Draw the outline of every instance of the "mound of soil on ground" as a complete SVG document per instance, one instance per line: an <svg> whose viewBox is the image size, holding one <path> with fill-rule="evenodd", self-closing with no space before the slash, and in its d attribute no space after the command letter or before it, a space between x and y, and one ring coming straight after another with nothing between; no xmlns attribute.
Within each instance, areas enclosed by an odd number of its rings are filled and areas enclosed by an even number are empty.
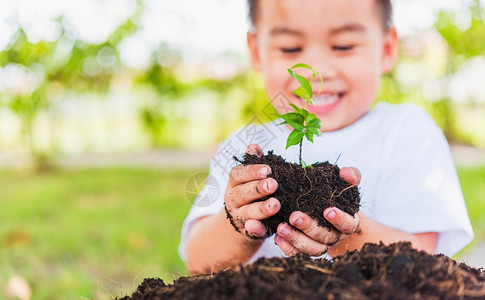
<svg viewBox="0 0 485 300"><path fill-rule="evenodd" d="M339 176L340 168L327 162L319 162L303 169L299 164L286 162L281 156L275 155L270 150L268 154L261 157L255 155L245 154L242 160L237 160L244 165L257 164L265 164L271 166L272 174L267 176L274 178L278 183L278 188L276 192L269 196L263 198L259 201L263 201L273 196L281 202L281 208L279 212L273 216L262 221L270 235L274 234L279 224L283 222L288 222L291 213L295 211L301 211L317 220L321 226L332 228L334 226L323 217L323 211L329 207L336 207L344 211L353 216L359 210L360 202L360 196L357 186L352 186Z"/></svg>
<svg viewBox="0 0 485 300"><path fill-rule="evenodd" d="M331 261L324 259L313 260L307 256L299 255L289 258L263 258L248 266L242 266L235 270L229 270L211 274L179 278L167 286L160 278L146 278L131 296L125 296L120 300L159 299L399 299L485 299L485 270L472 268L463 263L459 264L447 256L441 255L430 255L412 248L410 243L399 243L386 246L382 244L366 244L360 252L354 251L338 257Z"/></svg>

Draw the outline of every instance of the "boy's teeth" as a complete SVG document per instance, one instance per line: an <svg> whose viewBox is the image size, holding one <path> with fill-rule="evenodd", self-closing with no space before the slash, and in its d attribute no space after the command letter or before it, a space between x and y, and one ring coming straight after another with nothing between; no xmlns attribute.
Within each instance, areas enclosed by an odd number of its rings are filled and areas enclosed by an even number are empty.
<svg viewBox="0 0 485 300"><path fill-rule="evenodd" d="M324 95L320 95L316 97L313 98L313 103L316 105L327 105L335 103L339 98L339 95L337 94L326 94Z"/></svg>

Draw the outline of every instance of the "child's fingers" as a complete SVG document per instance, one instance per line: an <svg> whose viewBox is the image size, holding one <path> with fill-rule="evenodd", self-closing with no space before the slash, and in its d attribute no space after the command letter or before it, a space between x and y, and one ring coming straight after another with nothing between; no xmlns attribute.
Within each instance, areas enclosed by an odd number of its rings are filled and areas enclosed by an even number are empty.
<svg viewBox="0 0 485 300"><path fill-rule="evenodd" d="M329 247L315 240L314 240L304 233L298 230L296 230L286 223L282 223L278 226L277 231L278 235L291 244L291 246L299 252L312 256L320 256L326 253ZM285 249L281 249L285 252L286 253ZM286 247L288 245L283 245Z"/></svg>
<svg viewBox="0 0 485 300"><path fill-rule="evenodd" d="M323 227L318 224L318 221L301 212L297 211L292 213L289 218L290 223L311 238L319 242L329 246L336 244L340 239L340 232Z"/></svg>
<svg viewBox="0 0 485 300"><path fill-rule="evenodd" d="M267 177L267 175L271 173L271 169L268 165L260 164L253 165L246 165L248 166L241 165L235 166L231 171L229 175L229 184L228 182L229 187L234 187L240 184L256 180L263 179Z"/></svg>
<svg viewBox="0 0 485 300"><path fill-rule="evenodd" d="M267 179L253 181L238 185L233 188L228 190L225 199L227 203L235 204L236 207L240 207L247 204L251 203L252 201L260 199L275 192L278 187L278 184L275 179L271 178L265 178Z"/></svg>
<svg viewBox="0 0 485 300"><path fill-rule="evenodd" d="M352 216L334 207L329 207L324 212L324 217L338 230L343 234L350 235L357 232L359 228L360 222L358 213Z"/></svg>
<svg viewBox="0 0 485 300"><path fill-rule="evenodd" d="M277 244L284 253L289 256L293 256L299 253L299 252L292 244L287 241L282 237L277 234L276 234L274 239L276 244Z"/></svg>
<svg viewBox="0 0 485 300"><path fill-rule="evenodd" d="M247 220L244 225L246 231L249 235L259 237L265 237L266 233L266 227L260 221L256 220Z"/></svg>
<svg viewBox="0 0 485 300"><path fill-rule="evenodd" d="M240 214L243 220L262 220L267 218L275 214L279 211L281 206L279 201L275 198L271 197L265 201L261 201L249 204L244 206L240 208Z"/></svg>
<svg viewBox="0 0 485 300"><path fill-rule="evenodd" d="M264 154L260 146L256 144L251 144L247 147L246 152L247 153L253 155L257 155L258 157L262 157Z"/></svg>
<svg viewBox="0 0 485 300"><path fill-rule="evenodd" d="M341 169L339 175L347 182L352 185L359 185L361 180L361 175L360 170L354 167L345 167Z"/></svg>

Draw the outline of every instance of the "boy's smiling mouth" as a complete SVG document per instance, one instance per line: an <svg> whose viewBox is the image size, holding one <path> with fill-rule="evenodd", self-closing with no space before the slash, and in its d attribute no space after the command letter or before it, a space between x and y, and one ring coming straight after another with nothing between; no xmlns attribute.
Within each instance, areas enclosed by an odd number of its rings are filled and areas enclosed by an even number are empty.
<svg viewBox="0 0 485 300"><path fill-rule="evenodd" d="M308 111L313 113L317 115L322 114L326 114L330 113L341 103L343 99L344 93L336 93L328 92L326 93L324 92L319 95L312 98L313 104L308 104ZM300 103L299 107L304 107L305 103L305 100L299 97L297 97L299 103Z"/></svg>

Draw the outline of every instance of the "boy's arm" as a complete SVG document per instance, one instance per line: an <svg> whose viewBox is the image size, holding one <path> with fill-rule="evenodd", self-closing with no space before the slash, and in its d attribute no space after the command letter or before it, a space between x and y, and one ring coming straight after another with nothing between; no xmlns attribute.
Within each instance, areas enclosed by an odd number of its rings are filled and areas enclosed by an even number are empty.
<svg viewBox="0 0 485 300"><path fill-rule="evenodd" d="M374 243L378 243L381 241L386 244L402 241L410 241L413 247L419 250L423 250L431 254L435 253L438 237L438 232L431 232L415 234L411 234L401 230L394 228L388 226L368 218L363 214L359 212L360 222L360 229L354 234L329 249L329 254L333 256L342 255L348 250L360 250L365 243L369 242ZM335 223L343 222L346 217L344 212L340 212L334 220Z"/></svg>
<svg viewBox="0 0 485 300"><path fill-rule="evenodd" d="M249 239L237 232L227 219L225 211L221 210L217 214L199 219L193 228L188 238L187 251L187 260L186 262L188 270L191 274L212 273L221 270L235 267L240 263L245 263L252 257L262 244L263 240L259 239Z"/></svg>
<svg viewBox="0 0 485 300"><path fill-rule="evenodd" d="M225 207L216 214L199 219L193 227L188 237L186 253L187 257L186 263L190 274L210 273L244 264L253 256L263 243L266 234L264 226L259 220L267 218L277 213L281 207L278 199L270 198L264 201L252 202L276 191L278 184L273 178L266 178L271 171L270 167L266 165L252 165L244 166L240 165L233 168L229 176L229 182L224 195ZM252 154L254 145L250 145L247 152ZM232 223L227 217L228 213L232 218ZM254 154L263 155L257 150Z"/></svg>

